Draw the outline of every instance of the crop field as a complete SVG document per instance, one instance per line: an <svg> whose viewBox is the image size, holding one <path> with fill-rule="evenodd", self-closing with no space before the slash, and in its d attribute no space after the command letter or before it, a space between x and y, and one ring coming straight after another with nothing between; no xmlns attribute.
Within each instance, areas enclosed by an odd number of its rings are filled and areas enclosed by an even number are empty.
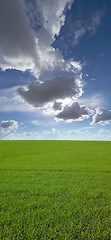
<svg viewBox="0 0 111 240"><path fill-rule="evenodd" d="M20 240L24 239L29 240L41 239L45 240L54 239L63 240L80 239L85 240L89 239L102 240L111 239L111 235L110 231L111 227L111 173L110 165L111 161L111 142L99 141L101 142L93 141L0 141L0 205L1 210L0 225L0 239L11 240Z"/></svg>

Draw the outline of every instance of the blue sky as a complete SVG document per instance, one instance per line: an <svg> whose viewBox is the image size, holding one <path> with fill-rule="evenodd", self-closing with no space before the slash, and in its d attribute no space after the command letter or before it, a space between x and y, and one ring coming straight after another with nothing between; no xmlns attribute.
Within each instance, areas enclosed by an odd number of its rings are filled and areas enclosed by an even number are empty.
<svg viewBox="0 0 111 240"><path fill-rule="evenodd" d="M111 46L111 1L107 0L41 0L2 0L0 3L0 139L12 140L13 139L64 139L79 140L111 140Z"/></svg>

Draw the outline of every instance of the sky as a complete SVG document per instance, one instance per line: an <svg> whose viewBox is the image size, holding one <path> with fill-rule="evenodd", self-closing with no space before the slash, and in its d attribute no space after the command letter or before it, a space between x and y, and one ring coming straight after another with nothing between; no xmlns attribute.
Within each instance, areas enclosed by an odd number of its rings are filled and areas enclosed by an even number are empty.
<svg viewBox="0 0 111 240"><path fill-rule="evenodd" d="M34 140L104 140L111 141L111 1L107 0L26 0L1 0L0 3L0 139L3 140Z"/></svg>

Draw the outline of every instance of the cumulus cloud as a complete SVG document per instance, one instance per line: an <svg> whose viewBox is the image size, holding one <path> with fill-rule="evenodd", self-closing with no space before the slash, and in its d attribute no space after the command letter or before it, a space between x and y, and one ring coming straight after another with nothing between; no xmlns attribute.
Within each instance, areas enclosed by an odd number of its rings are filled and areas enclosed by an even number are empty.
<svg viewBox="0 0 111 240"><path fill-rule="evenodd" d="M90 135L91 132L89 131L83 131L83 129L77 129L73 130L69 130L67 133L69 134L67 135L78 136L81 138L84 136L86 136Z"/></svg>
<svg viewBox="0 0 111 240"><path fill-rule="evenodd" d="M73 1L74 0L51 0L53 1L47 0L48 1L42 0L44 1L38 0L37 2L37 6L40 10L41 11L44 18L44 22L43 23L44 27L47 31L50 35L51 33L51 39L53 39L55 35L58 35L61 27L64 24L65 18L64 10L66 6L69 8L70 8L71 4Z"/></svg>
<svg viewBox="0 0 111 240"><path fill-rule="evenodd" d="M2 69L4 70L10 68L14 68L20 70L25 70L29 68L29 69L33 67L33 63L32 59L36 59L37 63L39 57L37 53L36 46L37 48L34 36L34 32L32 28L30 27L28 19L25 13L25 8L24 1L20 0L16 0L16 1L12 0L8 1L4 0L0 1L0 23L1 21L0 28L0 58L0 64Z"/></svg>
<svg viewBox="0 0 111 240"><path fill-rule="evenodd" d="M47 130L43 131L40 135L40 133L36 131L30 131L28 132L24 131L20 133L16 133L15 137L14 135L13 137L13 133L10 138L12 139L16 139L29 140L46 140L44 139L48 140L46 139L50 140L57 139L61 139L62 135L61 135L59 130L55 128L52 128L52 129L48 131Z"/></svg>
<svg viewBox="0 0 111 240"><path fill-rule="evenodd" d="M106 124L110 124L111 120L111 110L106 110L105 108L99 107L97 108L96 109L96 113L93 117L93 121L90 123L91 125L95 124L99 124L103 125Z"/></svg>
<svg viewBox="0 0 111 240"><path fill-rule="evenodd" d="M22 135L25 136L34 136L38 137L39 135L40 134L36 131L31 131L33 132L23 132Z"/></svg>
<svg viewBox="0 0 111 240"><path fill-rule="evenodd" d="M82 131L81 131L77 129L78 130L70 130L66 132L70 135L77 135L82 134Z"/></svg>
<svg viewBox="0 0 111 240"><path fill-rule="evenodd" d="M2 23L0 26L0 65L3 71L10 68L17 69L23 71L29 69L32 73L38 80L33 82L27 87L19 88L18 91L19 95L27 102L35 107L44 107L48 103L53 102L53 110L62 110L62 105L58 103L62 98L62 101L67 98L75 99L83 94L81 81L82 77L80 72L82 67L80 62L71 60L67 60L65 61L60 50L53 47L52 43L54 42L55 38L60 32L61 26L63 26L65 22L65 10L70 8L74 0L51 0L45 1L35 0L31 1L23 0L10 0L10 2L6 0L0 2L0 22ZM18 109L24 108L20 103ZM10 105L10 109L12 108Z"/></svg>
<svg viewBox="0 0 111 240"><path fill-rule="evenodd" d="M95 112L92 110L91 110L85 106L80 106L78 102L74 102L71 106L67 106L62 110L64 111L62 111L55 116L57 120L58 119L61 119L65 121L78 121L76 120L81 121L85 119L88 119L90 115L91 115Z"/></svg>
<svg viewBox="0 0 111 240"><path fill-rule="evenodd" d="M52 128L52 130L50 131L44 131L42 134L42 138L45 139L59 139L61 136L60 131L58 129Z"/></svg>
<svg viewBox="0 0 111 240"><path fill-rule="evenodd" d="M3 128L8 129L12 126L13 126L14 122L13 124L13 121L3 121L0 126Z"/></svg>
<svg viewBox="0 0 111 240"><path fill-rule="evenodd" d="M34 0L30 2L21 0L5 0L0 2L0 38L0 65L3 70L11 68L16 69L23 71L28 69L37 77L43 76L48 72L53 71L53 69L60 69L61 65L63 65L64 61L61 52L57 49L56 51L51 45L54 40L55 35L59 34L61 26L64 24L65 18L65 7L69 8L73 0L58 0L46 1Z"/></svg>
<svg viewBox="0 0 111 240"><path fill-rule="evenodd" d="M42 82L38 81L33 82L29 85L28 89L22 88L20 88L18 89L19 93L27 102L36 107L43 107L46 103L50 102L55 101L58 99L62 99L75 97L75 98L81 95L82 93L82 89L80 83L81 82L77 80L75 76L69 77L57 77L49 81Z"/></svg>
<svg viewBox="0 0 111 240"><path fill-rule="evenodd" d="M2 121L0 124L0 137L1 139L5 138L8 134L14 133L18 128L18 122L15 121L15 120L12 120L8 121Z"/></svg>

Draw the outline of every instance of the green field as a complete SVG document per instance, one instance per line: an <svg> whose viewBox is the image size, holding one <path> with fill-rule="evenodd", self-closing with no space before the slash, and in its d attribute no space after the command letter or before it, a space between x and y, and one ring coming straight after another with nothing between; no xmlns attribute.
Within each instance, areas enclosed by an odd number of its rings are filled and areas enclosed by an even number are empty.
<svg viewBox="0 0 111 240"><path fill-rule="evenodd" d="M61 240L82 239L86 240L89 239L102 240L111 239L110 231L111 225L111 173L110 165L111 159L111 142L81 141L0 141L0 202L1 208L0 227L1 225L0 234L1 234L0 239L16 240L29 239L27 240L38 239L56 239Z"/></svg>

